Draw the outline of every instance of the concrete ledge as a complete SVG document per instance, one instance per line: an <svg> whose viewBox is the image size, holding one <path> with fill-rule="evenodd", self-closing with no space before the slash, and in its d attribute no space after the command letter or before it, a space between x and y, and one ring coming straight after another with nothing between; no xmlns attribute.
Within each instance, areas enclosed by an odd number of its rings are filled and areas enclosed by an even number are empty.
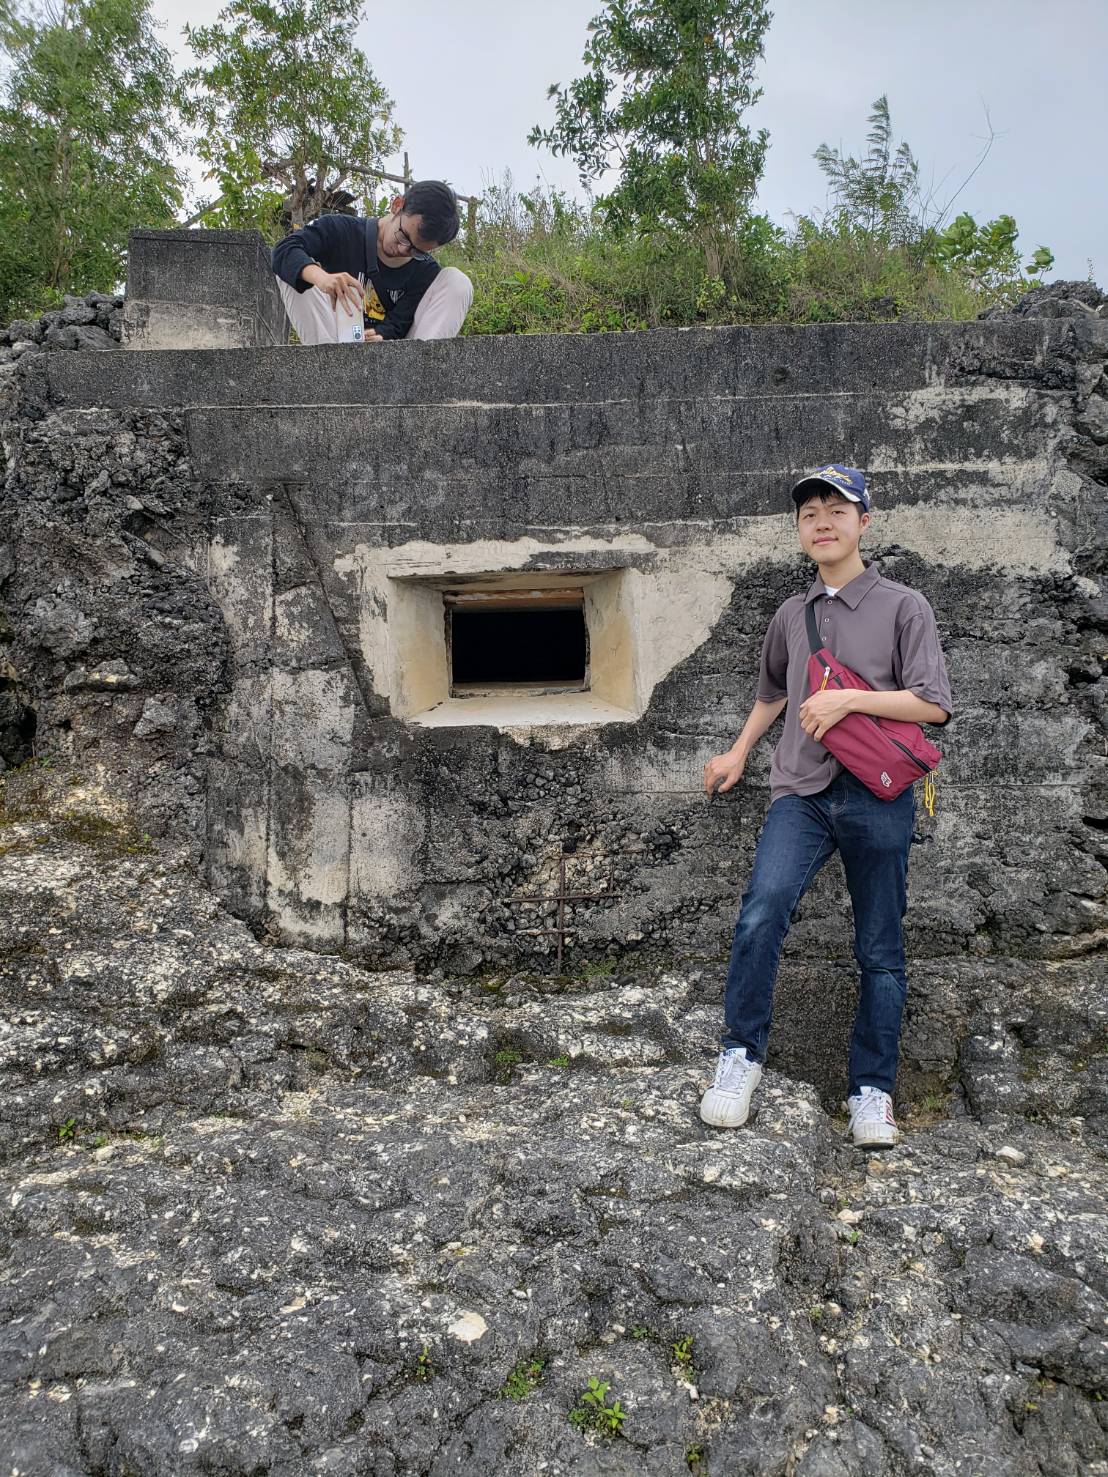
<svg viewBox="0 0 1108 1477"><path fill-rule="evenodd" d="M928 389L889 391L870 389L855 394L672 398L661 396L572 405L318 406L309 414L271 406L200 408L185 413L194 464L205 476L239 480L311 481L320 466L339 468L426 505L445 482L488 480L487 496L509 475L571 482L586 477L591 510L620 478L672 483L679 501L670 512L697 517L698 503L684 507L691 478L706 478L710 489L721 475L733 472L787 474L788 467L814 464L846 440L871 471L890 461L889 442L896 441L896 461L944 467L952 433L968 455L962 464L990 464L1011 476L1015 446L1023 459L1038 456L1049 435L1036 397L1018 385L992 384L944 390L938 398ZM773 452L787 446L792 461L784 467ZM616 501L627 508L626 491ZM667 516L663 507L650 516Z"/></svg>
<svg viewBox="0 0 1108 1477"><path fill-rule="evenodd" d="M1108 323L1032 320L967 323L694 329L631 334L476 337L444 342L399 342L363 347L330 346L144 353L140 361L131 356L52 355L47 369L53 403L76 408L153 407L450 405L457 406L591 404L629 400L855 395L969 382L979 376L1059 390L1078 389L1081 363L1108 348Z"/></svg>
<svg viewBox="0 0 1108 1477"><path fill-rule="evenodd" d="M613 722L634 723L640 714L603 701L590 692L577 693L522 695L494 695L447 699L426 711L413 715L411 722L426 727L492 727L502 731L569 726L607 724Z"/></svg>

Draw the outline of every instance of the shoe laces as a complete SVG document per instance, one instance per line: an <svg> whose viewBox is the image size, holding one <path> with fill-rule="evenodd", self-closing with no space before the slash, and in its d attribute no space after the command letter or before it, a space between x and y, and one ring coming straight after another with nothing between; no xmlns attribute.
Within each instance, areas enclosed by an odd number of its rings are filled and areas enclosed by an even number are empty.
<svg viewBox="0 0 1108 1477"><path fill-rule="evenodd" d="M714 1088L730 1091L740 1091L747 1075L757 1065L747 1057L743 1047L726 1049L721 1052L716 1068L714 1084Z"/></svg>
<svg viewBox="0 0 1108 1477"><path fill-rule="evenodd" d="M848 1132L852 1132L857 1124L868 1122L893 1123L891 1095L879 1089L863 1089L859 1095L851 1100L851 1113Z"/></svg>

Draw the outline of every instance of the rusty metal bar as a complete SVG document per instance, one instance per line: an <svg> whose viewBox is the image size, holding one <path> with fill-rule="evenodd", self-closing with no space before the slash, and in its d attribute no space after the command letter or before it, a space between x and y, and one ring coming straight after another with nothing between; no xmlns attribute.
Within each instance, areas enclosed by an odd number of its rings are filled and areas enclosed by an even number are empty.
<svg viewBox="0 0 1108 1477"><path fill-rule="evenodd" d="M557 937L557 972L562 973L566 936L580 931L574 926L566 923L566 904L578 901L598 901L608 898L616 898L621 895L613 892L569 893L567 889L567 859L575 855L562 849L558 855L558 890L553 894L529 895L512 895L505 900L509 903L530 904L556 903L557 907L557 922L554 928L529 928L516 930L518 935ZM595 857L600 853L586 853Z"/></svg>
<svg viewBox="0 0 1108 1477"><path fill-rule="evenodd" d="M565 855L563 850L559 856L559 879L558 920L557 969L559 976L562 972L562 967L565 937L565 907L566 873Z"/></svg>

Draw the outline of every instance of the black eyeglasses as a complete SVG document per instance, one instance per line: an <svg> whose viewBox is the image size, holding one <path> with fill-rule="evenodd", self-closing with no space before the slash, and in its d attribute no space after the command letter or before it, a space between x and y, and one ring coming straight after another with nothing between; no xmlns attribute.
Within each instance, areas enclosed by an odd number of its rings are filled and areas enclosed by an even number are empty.
<svg viewBox="0 0 1108 1477"><path fill-rule="evenodd" d="M415 248L410 237L398 220L396 234L402 244L408 248L408 253L412 260L425 261L433 260L432 254Z"/></svg>

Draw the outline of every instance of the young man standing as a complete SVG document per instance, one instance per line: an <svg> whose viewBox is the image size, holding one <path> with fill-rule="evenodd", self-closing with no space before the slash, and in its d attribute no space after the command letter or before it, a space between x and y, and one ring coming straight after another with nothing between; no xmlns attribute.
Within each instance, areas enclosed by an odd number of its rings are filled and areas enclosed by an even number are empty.
<svg viewBox="0 0 1108 1477"><path fill-rule="evenodd" d="M396 197L385 217L365 219L338 214L322 216L279 241L272 251L272 265L289 319L301 343L376 342L398 338L439 339L456 337L473 300L471 280L457 268L441 268L430 253L457 237L459 222L456 196L447 184L436 180L411 184L405 195ZM355 326L362 331L352 339L350 329Z"/></svg>
<svg viewBox="0 0 1108 1477"><path fill-rule="evenodd" d="M856 1146L891 1147L899 1138L891 1107L906 981L902 929L915 802L911 786L891 803L878 798L831 756L819 740L849 712L934 725L947 723L952 711L950 689L932 608L916 591L883 577L875 564L863 562L858 544L870 521L870 499L860 470L830 464L803 478L792 490L801 547L817 566L817 577L805 595L793 596L776 611L764 640L756 701L735 745L705 765L704 784L709 794L730 790L741 778L750 752L784 709L785 721L771 767L771 800L735 931L725 994L725 1023L714 1081L701 1098L701 1118L717 1128L744 1124L765 1057L779 957L794 910L817 873L837 848L842 858L854 916L854 951L862 976L849 1058L850 1130ZM814 604L822 644L874 689L807 692L808 644L805 608Z"/></svg>

